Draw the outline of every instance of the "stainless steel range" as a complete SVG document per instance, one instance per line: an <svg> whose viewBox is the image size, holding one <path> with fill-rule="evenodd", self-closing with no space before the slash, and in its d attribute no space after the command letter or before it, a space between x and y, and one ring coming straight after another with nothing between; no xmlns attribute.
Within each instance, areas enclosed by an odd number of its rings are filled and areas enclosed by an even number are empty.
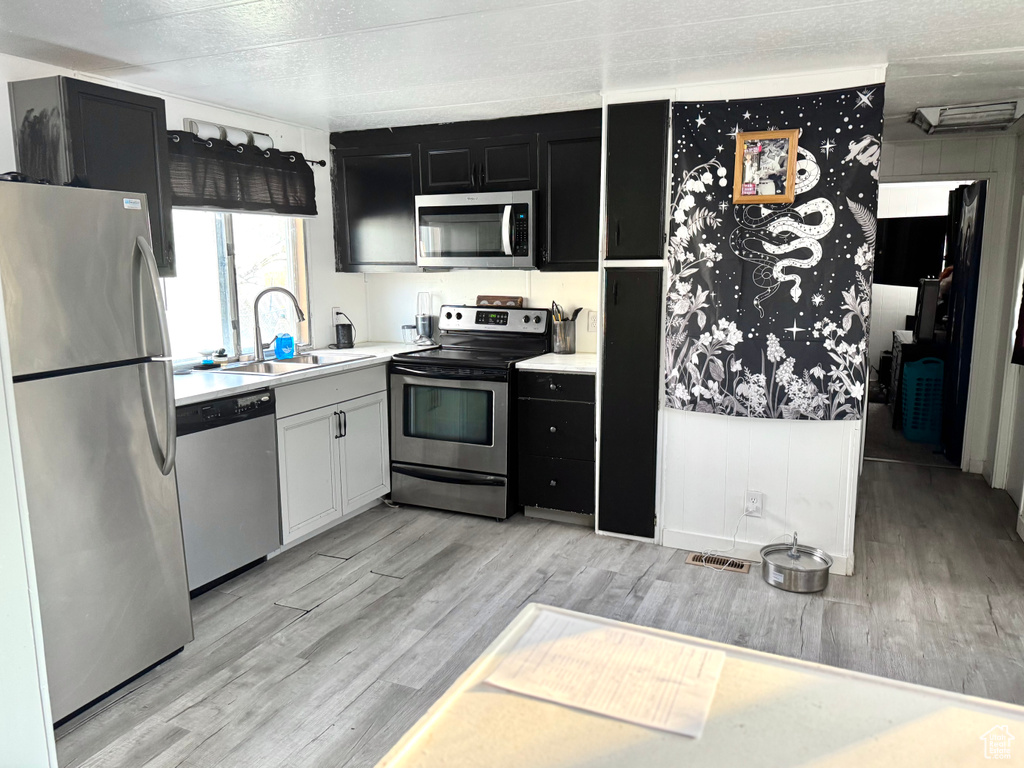
<svg viewBox="0 0 1024 768"><path fill-rule="evenodd" d="M396 355L390 364L391 410L392 499L396 502L489 516L502 520L514 511L514 491L509 482L515 452L510 448L514 382L512 364L550 351L549 311L538 309L499 309L491 307L442 306L439 321L441 347Z"/></svg>

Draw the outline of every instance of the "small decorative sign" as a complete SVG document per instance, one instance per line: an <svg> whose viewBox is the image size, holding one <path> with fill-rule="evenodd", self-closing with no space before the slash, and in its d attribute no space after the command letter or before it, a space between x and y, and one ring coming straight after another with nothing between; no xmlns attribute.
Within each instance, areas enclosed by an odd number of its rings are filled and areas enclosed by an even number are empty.
<svg viewBox="0 0 1024 768"><path fill-rule="evenodd" d="M733 204L745 204L792 203L795 199L796 167L799 129L756 132L737 132L736 140L735 174L733 196Z"/></svg>

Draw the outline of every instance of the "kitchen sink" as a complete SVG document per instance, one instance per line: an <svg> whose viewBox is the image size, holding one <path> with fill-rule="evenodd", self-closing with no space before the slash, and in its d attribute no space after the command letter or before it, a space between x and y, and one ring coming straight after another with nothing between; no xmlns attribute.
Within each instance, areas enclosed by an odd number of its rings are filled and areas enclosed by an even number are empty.
<svg viewBox="0 0 1024 768"><path fill-rule="evenodd" d="M300 354L286 360L278 360L256 361L226 365L213 371L228 374L242 374L266 376L275 376L290 373L296 371L340 364L374 357L367 354L343 353L333 353L325 355Z"/></svg>
<svg viewBox="0 0 1024 768"><path fill-rule="evenodd" d="M299 370L314 368L318 367L316 363L297 363L281 361L254 361L252 362L226 365L213 371L219 373L242 374L273 376L288 373Z"/></svg>
<svg viewBox="0 0 1024 768"><path fill-rule="evenodd" d="M281 362L288 362L302 364L311 364L317 366L330 365L372 358L374 355L351 353L332 353L318 355L314 354L297 354L289 361L278 361Z"/></svg>

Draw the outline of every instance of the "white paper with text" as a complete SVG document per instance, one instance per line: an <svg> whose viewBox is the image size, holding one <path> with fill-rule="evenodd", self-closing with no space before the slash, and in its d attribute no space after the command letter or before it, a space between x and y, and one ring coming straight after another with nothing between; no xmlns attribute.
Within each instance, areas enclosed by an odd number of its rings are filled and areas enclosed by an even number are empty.
<svg viewBox="0 0 1024 768"><path fill-rule="evenodd" d="M702 732L725 659L725 653L625 628L611 626L555 612L542 611L485 681L500 688L653 728L696 738Z"/></svg>

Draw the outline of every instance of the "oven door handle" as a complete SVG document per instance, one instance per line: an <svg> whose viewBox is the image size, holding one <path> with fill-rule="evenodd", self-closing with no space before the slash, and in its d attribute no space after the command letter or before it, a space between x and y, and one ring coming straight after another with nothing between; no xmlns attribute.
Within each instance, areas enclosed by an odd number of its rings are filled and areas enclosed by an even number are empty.
<svg viewBox="0 0 1024 768"><path fill-rule="evenodd" d="M506 480L502 477L486 475L475 477L465 475L449 476L434 472L419 470L407 466L392 465L392 472L418 479L457 485L486 486L494 486L501 487L506 485Z"/></svg>
<svg viewBox="0 0 1024 768"><path fill-rule="evenodd" d="M392 360L391 367L391 373L437 380L457 380L503 382L508 380L508 372L504 369L493 369L481 368L477 369L445 367L441 366L419 367L407 366Z"/></svg>

